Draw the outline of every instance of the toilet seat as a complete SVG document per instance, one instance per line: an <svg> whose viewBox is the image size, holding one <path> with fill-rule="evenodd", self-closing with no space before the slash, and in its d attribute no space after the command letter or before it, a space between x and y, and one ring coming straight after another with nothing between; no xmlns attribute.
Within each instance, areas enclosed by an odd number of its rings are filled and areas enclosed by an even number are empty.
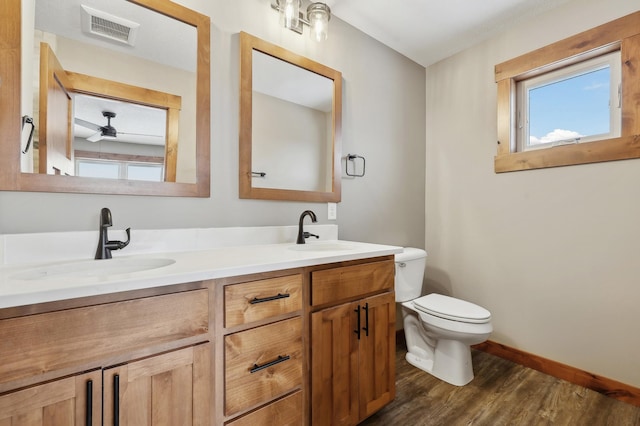
<svg viewBox="0 0 640 426"><path fill-rule="evenodd" d="M419 311L444 319L461 322L479 324L488 323L491 318L490 312L484 308L469 302L451 297L433 293L414 300L413 305Z"/></svg>

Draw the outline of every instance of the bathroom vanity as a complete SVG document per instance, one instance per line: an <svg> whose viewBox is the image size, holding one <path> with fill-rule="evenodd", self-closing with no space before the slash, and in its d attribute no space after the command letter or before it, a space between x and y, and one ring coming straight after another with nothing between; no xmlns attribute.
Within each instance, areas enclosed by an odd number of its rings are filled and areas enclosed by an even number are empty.
<svg viewBox="0 0 640 426"><path fill-rule="evenodd" d="M124 425L157 425L356 424L395 398L395 347L394 254L402 250L397 247L338 241L321 241L314 244L270 244L123 257L111 260L71 262L66 269L55 269L60 263L0 267L0 426L19 418L56 418L56 424L114 424L114 416ZM116 273L89 272L84 263L113 261ZM143 265L165 265L127 273L118 268L137 260ZM175 262L156 262L162 258Z"/></svg>

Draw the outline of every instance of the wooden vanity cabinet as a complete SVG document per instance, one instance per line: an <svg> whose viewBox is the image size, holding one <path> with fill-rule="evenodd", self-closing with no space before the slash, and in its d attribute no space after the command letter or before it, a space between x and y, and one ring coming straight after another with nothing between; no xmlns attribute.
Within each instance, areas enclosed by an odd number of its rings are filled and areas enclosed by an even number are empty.
<svg viewBox="0 0 640 426"><path fill-rule="evenodd" d="M240 278L240 282L224 285L222 290L224 305L223 353L224 361L223 365L224 421L226 425L259 425L263 424L302 425L304 411L302 393L304 377L303 370L303 323L302 310L303 274L291 273L286 275L254 279L250 277Z"/></svg>
<svg viewBox="0 0 640 426"><path fill-rule="evenodd" d="M117 417L121 426L200 425L204 426L210 424L210 403L209 396L210 380L211 346L209 342L200 345L189 347L125 364L104 369L104 425L113 425Z"/></svg>
<svg viewBox="0 0 640 426"><path fill-rule="evenodd" d="M94 425L115 424L137 426L206 425L210 425L211 349L208 332L209 316L209 292L206 288L189 291L90 305L1 319L0 327L0 426L16 424L70 426L81 424Z"/></svg>
<svg viewBox="0 0 640 426"><path fill-rule="evenodd" d="M0 311L0 426L19 424L48 425L112 425L116 423L129 426L198 425L254 426L266 424L289 425L355 425L395 398L395 312L393 255L375 258L311 266L110 295Z"/></svg>
<svg viewBox="0 0 640 426"><path fill-rule="evenodd" d="M316 425L355 425L394 399L395 395L395 296L393 290L395 266L392 260L311 272L311 300L312 304L310 342L311 424Z"/></svg>
<svg viewBox="0 0 640 426"><path fill-rule="evenodd" d="M25 425L39 426L52 425L82 425L98 426L102 425L102 403L101 399L102 389L102 374L100 370L95 371L40 384L26 389L5 394L0 396L0 426Z"/></svg>

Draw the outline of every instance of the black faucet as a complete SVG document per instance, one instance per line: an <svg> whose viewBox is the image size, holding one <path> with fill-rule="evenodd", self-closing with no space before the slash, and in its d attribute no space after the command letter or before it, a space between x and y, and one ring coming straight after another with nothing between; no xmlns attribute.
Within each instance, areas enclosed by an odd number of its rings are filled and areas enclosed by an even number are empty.
<svg viewBox="0 0 640 426"><path fill-rule="evenodd" d="M110 210L107 208L102 208L100 216L100 226L99 231L100 233L99 240L96 252L95 259L112 259L111 250L118 250L127 246L130 241L130 228L126 228L127 240L126 242L118 241L108 241L108 227L112 227L112 218Z"/></svg>
<svg viewBox="0 0 640 426"><path fill-rule="evenodd" d="M297 244L305 244L305 239L313 236L319 239L319 236L308 232L303 232L303 221L306 216L310 216L313 223L317 222L316 216L314 212L310 210L306 210L300 215L299 222L299 227L297 239Z"/></svg>

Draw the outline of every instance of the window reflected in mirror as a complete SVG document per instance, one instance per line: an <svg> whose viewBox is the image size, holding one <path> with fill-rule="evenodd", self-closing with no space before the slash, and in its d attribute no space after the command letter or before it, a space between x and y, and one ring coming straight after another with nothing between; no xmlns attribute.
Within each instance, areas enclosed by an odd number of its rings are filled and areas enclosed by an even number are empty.
<svg viewBox="0 0 640 426"><path fill-rule="evenodd" d="M196 183L195 128L197 39L196 28L124 0L36 0L34 15L33 97L35 130L32 151L22 154L29 158L21 162L22 172L116 179ZM60 78L58 74L43 64L47 54L61 68L56 72L80 76L77 80ZM136 173L126 172L134 165L154 172ZM105 84L123 84L124 90L117 92ZM166 104L165 99L177 99L178 107ZM58 103L61 96L67 97L68 105ZM45 70L54 74L50 79L41 73ZM51 80L58 82L53 94ZM68 114L60 113L67 107Z"/></svg>
<svg viewBox="0 0 640 426"><path fill-rule="evenodd" d="M0 91L0 131L4 135L0 145L0 190L189 197L208 197L210 193L211 103L210 60L211 21L208 16L168 0L6 0L5 14L0 15L0 27L5 29L0 58L3 70L3 86L16 89ZM96 156L85 149L76 151L74 145L76 124L74 99L79 94L164 109L166 113L165 148L161 181L149 181L149 173L137 174L138 169L152 164L148 159L136 165L128 165L128 176L138 176L133 180L78 177L74 163L76 155L89 160ZM121 33L107 36L83 20L91 13L115 23L115 28L130 27L125 44ZM105 107L98 118L86 121L93 126L118 128L118 122L124 116ZM101 130L101 136L113 136L113 132ZM133 163L126 158L120 162ZM39 72L42 64L46 72Z"/></svg>

